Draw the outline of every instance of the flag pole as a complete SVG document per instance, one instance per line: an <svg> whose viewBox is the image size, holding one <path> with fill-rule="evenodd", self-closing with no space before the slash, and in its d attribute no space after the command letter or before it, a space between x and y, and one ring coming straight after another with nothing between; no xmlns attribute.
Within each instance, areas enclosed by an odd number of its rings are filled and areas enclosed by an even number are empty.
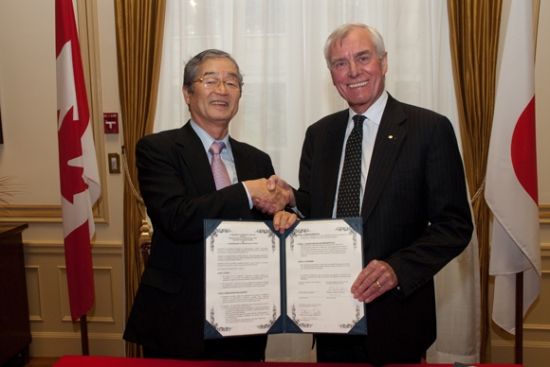
<svg viewBox="0 0 550 367"><path fill-rule="evenodd" d="M82 355L84 356L88 356L89 354L88 336L87 325L87 318L85 313L84 315L82 315L80 319L81 333L81 339Z"/></svg>
<svg viewBox="0 0 550 367"><path fill-rule="evenodd" d="M515 315L515 364L523 364L523 272L516 273L516 293L515 298L516 300Z"/></svg>

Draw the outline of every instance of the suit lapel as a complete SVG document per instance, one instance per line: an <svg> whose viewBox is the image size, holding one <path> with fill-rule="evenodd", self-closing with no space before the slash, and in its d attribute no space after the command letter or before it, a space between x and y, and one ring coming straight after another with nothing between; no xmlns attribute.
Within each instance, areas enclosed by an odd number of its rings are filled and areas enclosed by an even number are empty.
<svg viewBox="0 0 550 367"><path fill-rule="evenodd" d="M181 157L185 164L189 169L193 181L197 190L203 195L216 191L215 183L212 174L207 154L200 139L191 126L190 121L179 130L180 132L176 138L176 142L179 146L179 152Z"/></svg>
<svg viewBox="0 0 550 367"><path fill-rule="evenodd" d="M338 180L338 175L343 148L344 144L345 134L349 117L349 110L347 109L335 115L334 119L328 127L327 132L327 139L324 145L320 147L324 153L324 157L323 161L327 163L322 166L325 170L322 175L323 180L320 184L324 186L322 191L323 195L323 217L332 217L333 209L336 198L336 191ZM312 186L319 183L312 182Z"/></svg>
<svg viewBox="0 0 550 367"><path fill-rule="evenodd" d="M230 142L234 160L238 181L242 181L254 179L257 179L258 174L256 168L256 162L250 158L249 151L245 148L246 146L229 137Z"/></svg>
<svg viewBox="0 0 550 367"><path fill-rule="evenodd" d="M176 138L176 142L180 146L179 151L181 157L185 164L190 169L192 179L195 184L198 191L202 194L207 194L216 191L215 184L211 171L209 160L203 145L200 139L193 129L189 122L178 131L180 132ZM246 146L229 137L235 163L235 167L239 181L248 180L257 178L256 163L250 156Z"/></svg>
<svg viewBox="0 0 550 367"><path fill-rule="evenodd" d="M406 116L401 108L400 103L390 96L389 97L382 118L376 138L365 189L362 207L362 212L363 222L367 222L366 221L376 204L393 168L402 144L406 136L406 129L402 123L406 121Z"/></svg>

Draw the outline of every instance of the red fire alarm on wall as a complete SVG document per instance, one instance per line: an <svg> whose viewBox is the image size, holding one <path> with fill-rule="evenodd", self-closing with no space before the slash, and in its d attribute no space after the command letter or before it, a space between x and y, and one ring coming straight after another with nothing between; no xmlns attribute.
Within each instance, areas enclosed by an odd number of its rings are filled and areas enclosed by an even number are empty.
<svg viewBox="0 0 550 367"><path fill-rule="evenodd" d="M118 113L104 113L104 132L107 134L116 134L119 132L118 129Z"/></svg>

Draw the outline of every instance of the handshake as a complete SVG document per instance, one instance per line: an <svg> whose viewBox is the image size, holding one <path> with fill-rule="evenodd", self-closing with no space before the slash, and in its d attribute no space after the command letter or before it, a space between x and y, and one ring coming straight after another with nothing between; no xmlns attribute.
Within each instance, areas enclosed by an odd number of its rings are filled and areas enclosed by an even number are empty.
<svg viewBox="0 0 550 367"><path fill-rule="evenodd" d="M273 215L277 212L282 210L287 206L295 207L296 205L294 194L292 188L282 179L275 175L273 175L268 179L260 179L244 182L252 199L254 207L264 213Z"/></svg>
<svg viewBox="0 0 550 367"><path fill-rule="evenodd" d="M296 214L285 212L283 210L286 206L296 207L296 203L293 190L284 180L273 174L269 179L260 179L248 181L243 181L252 199L254 207L262 212L270 215L274 215L273 223L276 230L278 230L282 233L293 225L297 219Z"/></svg>

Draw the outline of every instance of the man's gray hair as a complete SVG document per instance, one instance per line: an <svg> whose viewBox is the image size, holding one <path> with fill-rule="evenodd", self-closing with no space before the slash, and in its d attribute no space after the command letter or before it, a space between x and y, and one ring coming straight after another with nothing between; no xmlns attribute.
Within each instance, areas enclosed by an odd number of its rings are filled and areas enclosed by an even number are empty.
<svg viewBox="0 0 550 367"><path fill-rule="evenodd" d="M379 32L375 28L359 23L347 23L342 25L333 31L331 35L328 37L324 47L324 54L329 70L331 67L331 62L329 53L330 51L330 47L337 42L342 43L344 38L353 30L359 28L365 29L371 34L372 40L375 45L378 57L382 60L386 53L383 39Z"/></svg>
<svg viewBox="0 0 550 367"><path fill-rule="evenodd" d="M198 71L199 67L206 59L211 58L227 58L232 61L235 65L237 70L237 76L240 88L242 93L243 77L241 73L238 65L236 61L226 52L216 49L210 49L203 51L192 58L186 63L184 70L183 87L185 87L191 95L194 91L194 82L199 78Z"/></svg>

